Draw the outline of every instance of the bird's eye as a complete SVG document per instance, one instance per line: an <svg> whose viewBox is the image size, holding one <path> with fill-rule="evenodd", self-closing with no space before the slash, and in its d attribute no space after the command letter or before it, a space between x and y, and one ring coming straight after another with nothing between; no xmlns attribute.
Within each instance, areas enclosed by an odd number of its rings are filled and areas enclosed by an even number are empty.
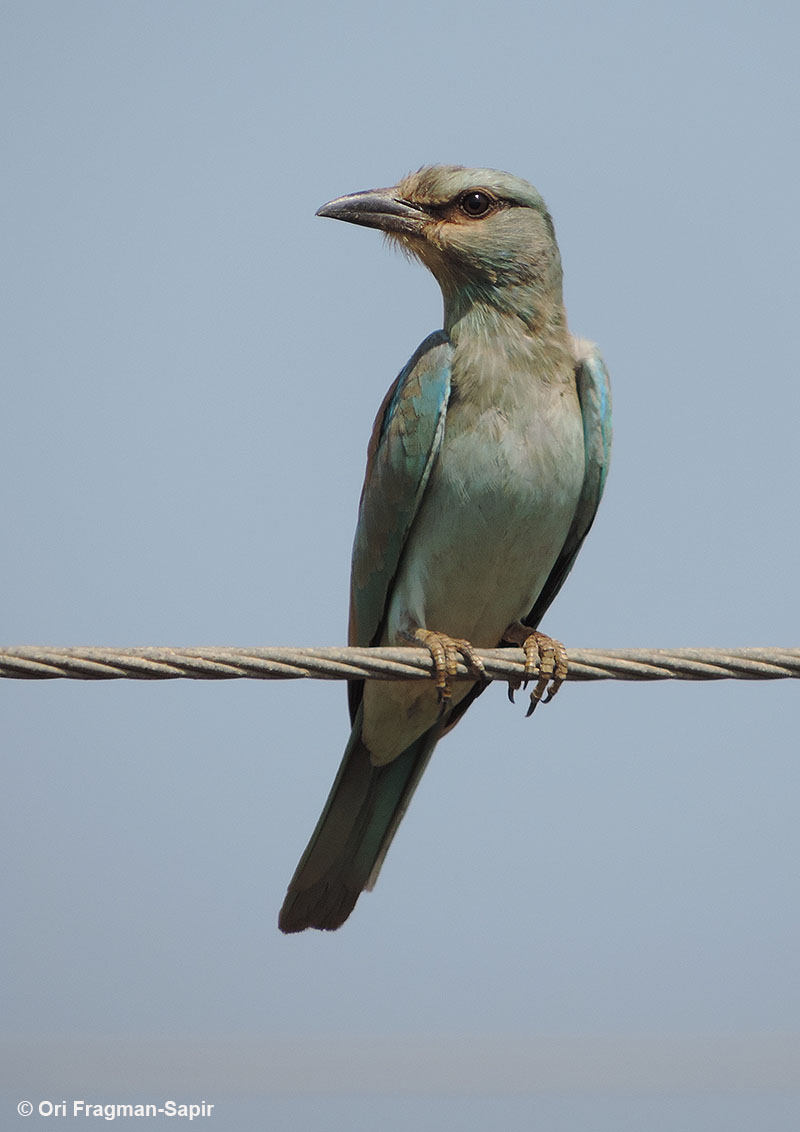
<svg viewBox="0 0 800 1132"><path fill-rule="evenodd" d="M471 218L480 218L486 215L491 209L494 202L492 198L485 192L478 190L473 190L464 194L459 201L461 211Z"/></svg>

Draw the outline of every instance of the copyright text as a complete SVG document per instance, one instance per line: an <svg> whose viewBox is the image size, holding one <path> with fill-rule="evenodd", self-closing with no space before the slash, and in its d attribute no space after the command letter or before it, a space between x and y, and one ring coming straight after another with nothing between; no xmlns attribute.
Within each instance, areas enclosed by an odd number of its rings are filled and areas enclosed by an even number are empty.
<svg viewBox="0 0 800 1132"><path fill-rule="evenodd" d="M30 1101L22 1101L18 1103L17 1110L20 1116L29 1116L35 1113L44 1117L100 1118L110 1121L120 1118L165 1116L183 1118L190 1121L211 1115L215 1105L205 1101L197 1103L184 1103L171 1100L160 1103L97 1103L78 1099L70 1101L60 1101L42 1100L35 1104Z"/></svg>

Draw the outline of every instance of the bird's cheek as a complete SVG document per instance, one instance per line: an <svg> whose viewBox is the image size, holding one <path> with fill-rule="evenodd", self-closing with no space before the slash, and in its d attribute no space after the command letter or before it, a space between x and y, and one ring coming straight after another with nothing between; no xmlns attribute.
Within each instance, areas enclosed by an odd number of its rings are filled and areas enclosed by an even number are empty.
<svg viewBox="0 0 800 1132"><path fill-rule="evenodd" d="M448 275L454 259L449 242L442 230L443 225L435 224L428 227L425 233L425 239L417 242L417 246L413 249L416 255L437 278Z"/></svg>
<svg viewBox="0 0 800 1132"><path fill-rule="evenodd" d="M443 221L433 221L426 226L425 233L426 240L431 247L436 249L439 253L443 254L447 253L450 241L450 230L452 226Z"/></svg>

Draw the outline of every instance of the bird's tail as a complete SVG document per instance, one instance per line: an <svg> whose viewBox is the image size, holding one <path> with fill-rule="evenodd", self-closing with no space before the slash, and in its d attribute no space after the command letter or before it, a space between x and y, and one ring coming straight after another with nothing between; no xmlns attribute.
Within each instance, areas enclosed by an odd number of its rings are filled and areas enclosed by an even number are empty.
<svg viewBox="0 0 800 1132"><path fill-rule="evenodd" d="M290 884L279 917L279 927L283 932L294 933L310 927L334 931L347 919L362 891L373 886L392 839L442 731L438 726L431 728L388 764L378 767L373 765L361 738L362 707L359 708L344 756L324 809Z"/></svg>

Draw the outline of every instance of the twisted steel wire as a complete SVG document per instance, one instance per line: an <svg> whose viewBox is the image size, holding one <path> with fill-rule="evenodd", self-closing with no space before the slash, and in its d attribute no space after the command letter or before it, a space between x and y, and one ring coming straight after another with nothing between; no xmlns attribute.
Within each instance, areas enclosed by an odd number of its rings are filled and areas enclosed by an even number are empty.
<svg viewBox="0 0 800 1132"><path fill-rule="evenodd" d="M62 678L83 680L252 679L348 679L412 679L430 676L432 661L427 648L282 647L204 647L192 648L140 647L121 649L102 647L52 647L22 646L0 648L0 678L36 680ZM708 680L731 679L766 680L800 677L800 648L759 647L726 649L689 648L673 649L569 649L569 680ZM484 662L488 678L503 681L518 680L523 674L524 657L521 648L474 650ZM456 679L475 679L460 663Z"/></svg>

